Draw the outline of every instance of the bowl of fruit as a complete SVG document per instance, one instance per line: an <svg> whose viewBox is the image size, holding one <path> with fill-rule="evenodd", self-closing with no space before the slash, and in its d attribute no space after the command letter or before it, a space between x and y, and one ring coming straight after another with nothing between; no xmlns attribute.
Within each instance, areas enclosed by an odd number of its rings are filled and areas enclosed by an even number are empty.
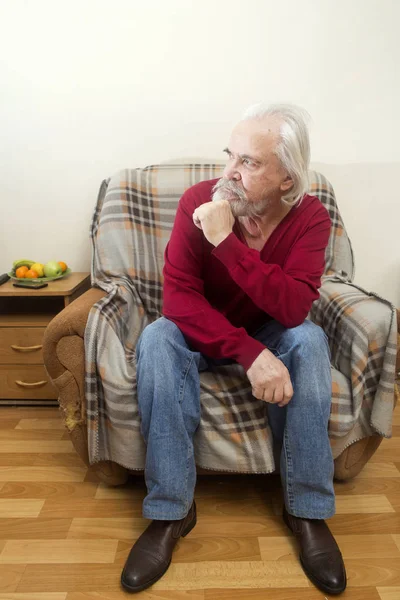
<svg viewBox="0 0 400 600"><path fill-rule="evenodd" d="M14 261L12 269L8 274L10 278L17 281L24 280L24 284L52 281L66 276L71 272L66 263L61 261L50 261L45 264L30 260L24 259L18 259L20 260Z"/></svg>

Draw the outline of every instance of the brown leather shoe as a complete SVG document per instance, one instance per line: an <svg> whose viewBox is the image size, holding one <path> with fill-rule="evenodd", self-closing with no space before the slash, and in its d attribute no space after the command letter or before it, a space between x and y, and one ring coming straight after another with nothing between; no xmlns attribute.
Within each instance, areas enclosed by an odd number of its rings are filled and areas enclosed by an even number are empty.
<svg viewBox="0 0 400 600"><path fill-rule="evenodd" d="M169 567L174 548L180 537L184 537L196 526L196 506L194 501L185 519L175 521L159 520L153 520L136 542L132 548L125 564L121 577L121 583L125 590L132 592L139 592L152 585L163 576Z"/></svg>
<svg viewBox="0 0 400 600"><path fill-rule="evenodd" d="M347 584L345 567L341 553L333 536L324 520L312 519L302 519L289 514L284 506L283 513L283 517L286 524L298 540L300 548L300 561L304 571L309 578L319 589L330 594L341 594L345 589Z"/></svg>

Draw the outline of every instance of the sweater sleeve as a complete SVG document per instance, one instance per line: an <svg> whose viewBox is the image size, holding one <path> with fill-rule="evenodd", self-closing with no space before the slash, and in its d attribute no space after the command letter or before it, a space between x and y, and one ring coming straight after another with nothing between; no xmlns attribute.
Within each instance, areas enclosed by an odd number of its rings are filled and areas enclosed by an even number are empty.
<svg viewBox="0 0 400 600"><path fill-rule="evenodd" d="M204 295L204 284L202 276L204 234L193 224L192 215L196 207L194 192L188 190L182 197L178 207L171 236L165 251L163 302L163 315L177 325L187 340L194 349L212 358L230 358L241 364L246 371L265 347L262 343L248 335L245 329L233 326L228 319L217 310L212 307Z"/></svg>
<svg viewBox="0 0 400 600"><path fill-rule="evenodd" d="M295 241L284 264L283 268L277 264L265 263L260 259L260 253L244 244L232 233L213 250L213 254L226 266L232 278L260 309L264 311L287 328L298 326L305 320L313 302L319 297L318 289L321 284L321 279L325 266L325 252L329 239L331 224L329 213L322 205L311 219L302 235Z"/></svg>

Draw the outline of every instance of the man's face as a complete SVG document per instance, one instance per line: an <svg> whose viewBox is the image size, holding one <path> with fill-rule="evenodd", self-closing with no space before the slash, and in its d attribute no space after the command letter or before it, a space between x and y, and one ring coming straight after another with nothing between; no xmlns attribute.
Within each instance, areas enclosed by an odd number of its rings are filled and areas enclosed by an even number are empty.
<svg viewBox="0 0 400 600"><path fill-rule="evenodd" d="M232 132L228 146L225 151L229 157L224 172L223 177L214 188L213 200L224 199L229 200L234 216L249 216L262 215L270 204L279 201L282 196L294 184L288 177L274 153L275 147L278 142L280 125L277 120L270 117L263 120L246 120L239 122Z"/></svg>

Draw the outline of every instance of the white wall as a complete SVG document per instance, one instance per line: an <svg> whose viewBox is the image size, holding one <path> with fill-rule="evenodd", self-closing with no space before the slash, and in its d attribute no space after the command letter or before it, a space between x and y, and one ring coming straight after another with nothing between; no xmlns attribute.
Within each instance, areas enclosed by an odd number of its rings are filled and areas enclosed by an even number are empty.
<svg viewBox="0 0 400 600"><path fill-rule="evenodd" d="M0 152L1 186L0 273L9 270L13 260L22 257L44 262L53 259L66 261L75 271L90 269L89 224L100 181L120 168L140 166L185 155L218 157L243 109L255 101L289 101L305 106L312 115L312 158L332 180L357 257L357 282L380 293L400 306L399 192L400 126L399 33L400 1L394 0L221 0L0 0Z"/></svg>

